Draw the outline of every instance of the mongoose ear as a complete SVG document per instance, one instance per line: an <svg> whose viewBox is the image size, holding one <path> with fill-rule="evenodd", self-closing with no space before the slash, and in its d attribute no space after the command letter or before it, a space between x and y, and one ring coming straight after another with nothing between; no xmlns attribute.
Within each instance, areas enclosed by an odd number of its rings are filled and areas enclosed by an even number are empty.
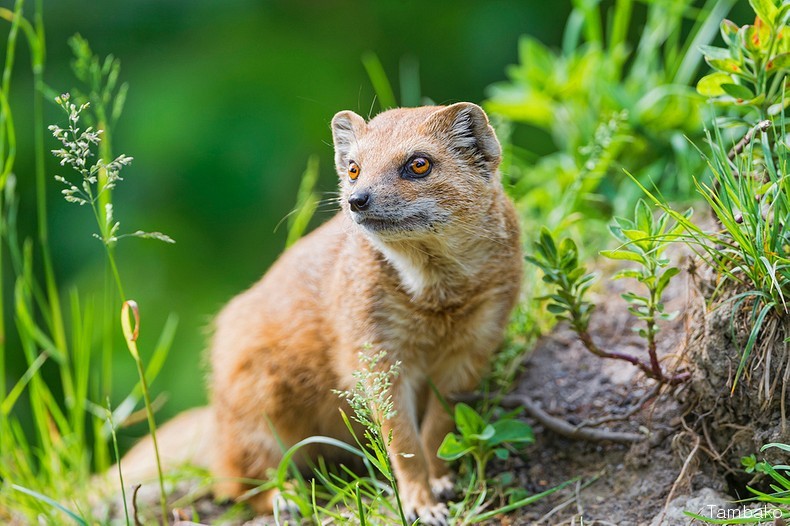
<svg viewBox="0 0 790 526"><path fill-rule="evenodd" d="M495 169L501 159L501 147L499 142L484 110L476 104L465 102L461 102L446 107L433 113L425 123L432 132L448 134L452 145L459 153L473 154L477 159L481 158L491 169Z"/></svg>
<svg viewBox="0 0 790 526"><path fill-rule="evenodd" d="M344 174L346 170L349 159L349 153L352 146L356 143L357 139L364 131L367 126L365 120L357 114L351 111L341 111L334 116L331 123L335 152L335 161L338 172Z"/></svg>

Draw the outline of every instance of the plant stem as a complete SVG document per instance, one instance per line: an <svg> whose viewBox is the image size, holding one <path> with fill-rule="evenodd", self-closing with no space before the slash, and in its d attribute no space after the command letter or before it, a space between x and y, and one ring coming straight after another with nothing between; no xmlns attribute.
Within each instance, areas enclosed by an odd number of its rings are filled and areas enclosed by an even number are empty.
<svg viewBox="0 0 790 526"><path fill-rule="evenodd" d="M585 329L574 325L575 331L587 350L595 355L603 358L616 359L626 361L632 364L641 370L646 376L659 382L674 385L681 383L690 377L690 373L682 373L669 377L665 375L662 371L655 355L655 347L651 353L651 365L647 364L632 355L624 353L606 351L598 347L594 342L589 332Z"/></svg>
<svg viewBox="0 0 790 526"><path fill-rule="evenodd" d="M121 323L127 346L135 362L142 389L147 418L153 444L160 488L160 503L162 515L162 524L167 525L167 505L163 473L156 434L156 424L145 373L136 343L138 336L140 319L138 305L133 301L124 301L121 314ZM130 309L134 319L134 327L130 322Z"/></svg>
<svg viewBox="0 0 790 526"><path fill-rule="evenodd" d="M23 0L17 0L14 7L14 18L12 22L7 41L6 55L2 77L2 110L0 110L0 173L6 174L10 172L12 162L14 154L9 146L8 158L6 156L5 146L6 140L6 128L10 114L10 109L7 103L10 87L10 80L13 68L15 50L20 18L22 14ZM3 251L0 249L0 404L6 397L6 338L5 317L4 278ZM0 198L0 223L2 227L0 234L4 237L6 227L3 210L3 202ZM10 431L5 424L0 429L0 445L5 443L4 434ZM0 182L0 190L4 189L7 180L4 176Z"/></svg>

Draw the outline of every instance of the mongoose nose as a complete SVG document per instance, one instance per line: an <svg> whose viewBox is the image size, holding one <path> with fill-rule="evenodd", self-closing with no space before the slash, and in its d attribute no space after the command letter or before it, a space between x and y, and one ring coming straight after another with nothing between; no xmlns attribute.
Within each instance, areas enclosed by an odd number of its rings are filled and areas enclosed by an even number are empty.
<svg viewBox="0 0 790 526"><path fill-rule="evenodd" d="M348 199L349 204L352 211L357 212L364 211L368 209L371 202L371 196L369 192L365 191L361 191L359 192L355 192L350 195Z"/></svg>

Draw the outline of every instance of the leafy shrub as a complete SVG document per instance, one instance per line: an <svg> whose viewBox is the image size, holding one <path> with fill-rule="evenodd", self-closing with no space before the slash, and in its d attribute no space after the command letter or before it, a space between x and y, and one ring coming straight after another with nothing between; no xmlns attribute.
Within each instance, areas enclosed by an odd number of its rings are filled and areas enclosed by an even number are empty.
<svg viewBox="0 0 790 526"><path fill-rule="evenodd" d="M607 220L613 211L621 214L633 205L640 192L622 172L625 168L646 185L656 184L670 198L688 198L692 189L688 175L699 171L702 162L687 137L695 141L702 139L702 115L705 102L691 87L701 59L697 46L711 41L720 22L734 2L707 2L700 11L692 10L691 0L647 2L646 20L637 42L628 42L628 29L632 22L633 0L620 0L603 16L598 1L577 1L566 27L561 51L555 51L527 36L519 44L519 64L508 68L509 81L491 86L487 109L510 123L526 124L544 131L551 139L554 150L542 156L513 136L505 149L509 155L504 170L513 186L511 192L524 212L560 233L584 217L584 235L589 235L590 219ZM683 24L691 18L693 30L684 36ZM506 133L513 126L503 126Z"/></svg>

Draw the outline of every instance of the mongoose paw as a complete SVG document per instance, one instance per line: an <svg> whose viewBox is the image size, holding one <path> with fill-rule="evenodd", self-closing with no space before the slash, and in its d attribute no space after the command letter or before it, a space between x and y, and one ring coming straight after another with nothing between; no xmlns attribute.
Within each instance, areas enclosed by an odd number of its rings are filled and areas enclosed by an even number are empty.
<svg viewBox="0 0 790 526"><path fill-rule="evenodd" d="M438 478L434 478L430 481L432 493L436 499L442 502L446 502L452 499L455 495L453 480L449 475L445 475Z"/></svg>
<svg viewBox="0 0 790 526"><path fill-rule="evenodd" d="M429 526L448 526L448 521L449 511L446 505L442 503L433 503L428 505L413 507L405 506L407 521L411 524L419 519L419 524Z"/></svg>

